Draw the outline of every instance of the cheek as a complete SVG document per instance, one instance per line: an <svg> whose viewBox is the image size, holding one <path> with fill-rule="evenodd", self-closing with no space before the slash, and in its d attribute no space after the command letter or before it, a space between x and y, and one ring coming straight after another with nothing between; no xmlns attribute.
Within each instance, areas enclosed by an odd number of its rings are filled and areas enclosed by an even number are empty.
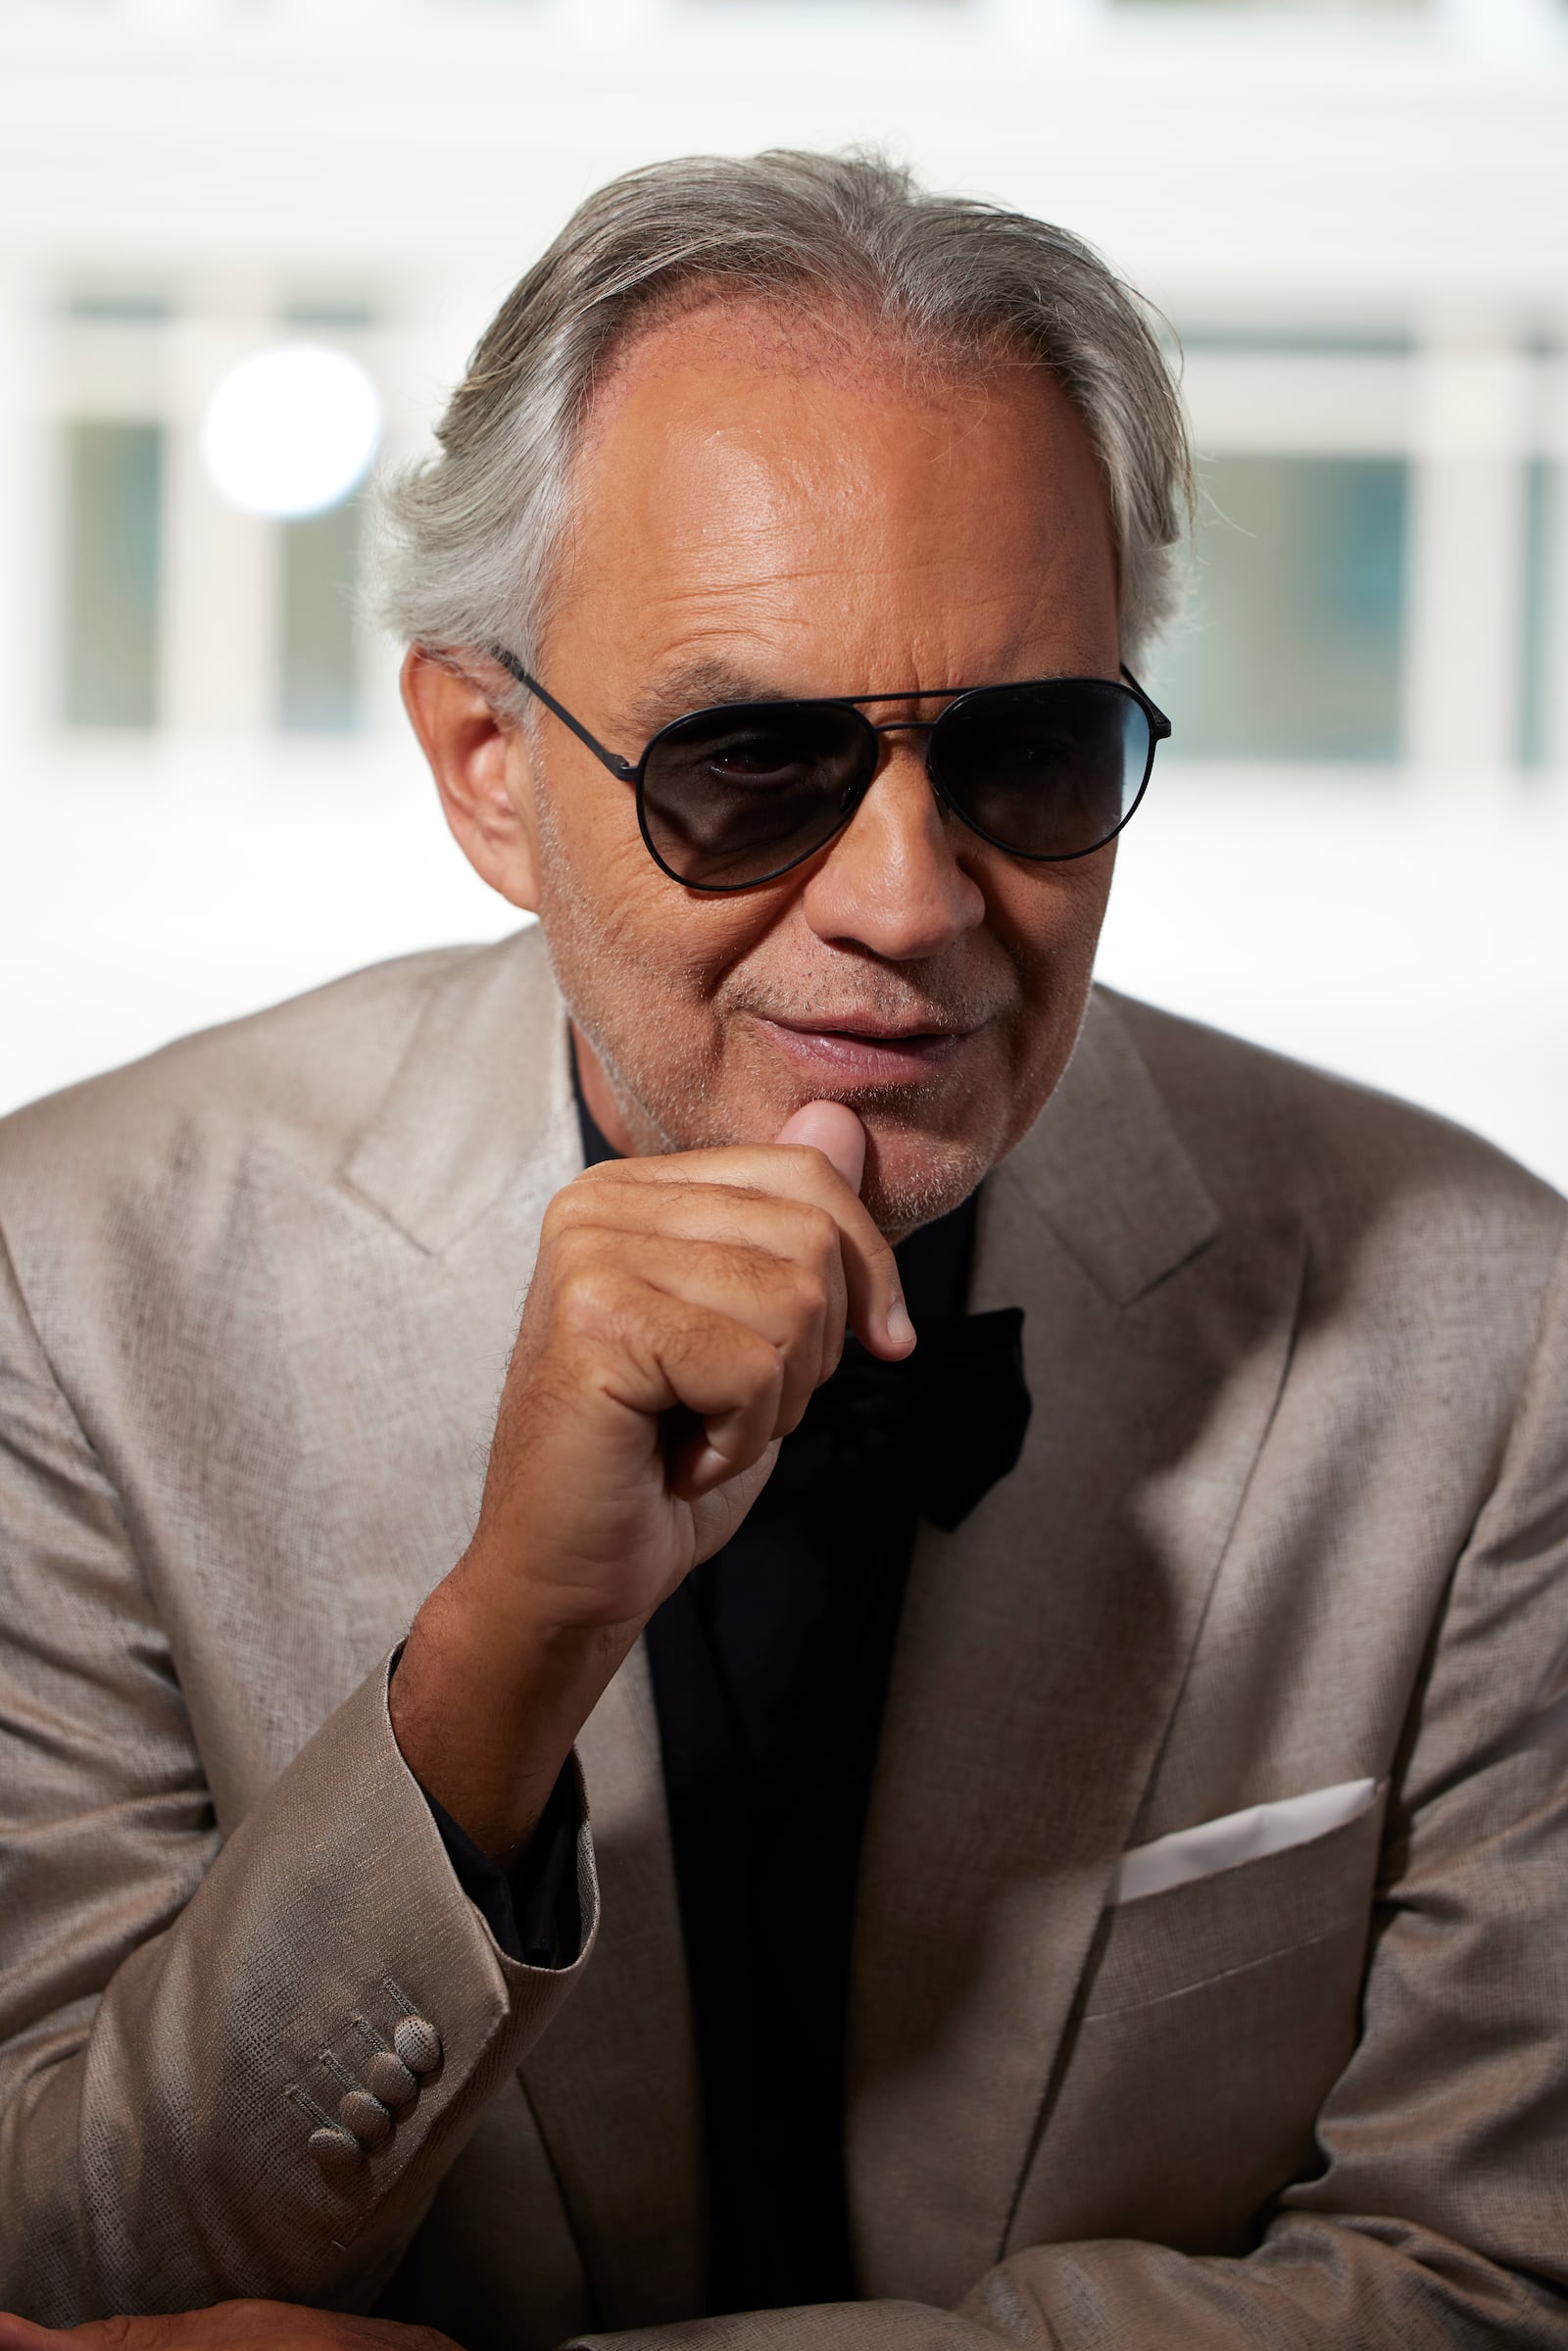
<svg viewBox="0 0 1568 2351"><path fill-rule="evenodd" d="M1014 863L995 875L989 895L990 927L1019 972L1023 996L1034 1011L1087 985L1105 912L1114 865L1115 844L1090 857L1061 865L1030 867Z"/></svg>
<svg viewBox="0 0 1568 2351"><path fill-rule="evenodd" d="M1114 856L1113 848L1072 865L1054 868L1013 868L1004 891L992 901L992 928L1019 974L1019 1019L1008 1042L1006 1082L1012 1097L1012 1141L1032 1122L1059 1079L1077 1035L1093 975L1094 960L1106 905Z"/></svg>
<svg viewBox="0 0 1568 2351"><path fill-rule="evenodd" d="M753 945L759 913L746 900L702 899L680 889L656 866L638 833L612 807L566 818L558 800L543 811L539 913L563 989L581 1025L627 1067L645 1068L671 1056L702 1061L712 1053L702 1019L727 973Z"/></svg>

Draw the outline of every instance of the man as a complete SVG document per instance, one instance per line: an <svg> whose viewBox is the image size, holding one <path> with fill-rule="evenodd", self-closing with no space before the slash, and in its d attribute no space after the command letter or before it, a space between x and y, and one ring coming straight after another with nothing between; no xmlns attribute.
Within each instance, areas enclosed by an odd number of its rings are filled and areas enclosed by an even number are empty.
<svg viewBox="0 0 1568 2351"><path fill-rule="evenodd" d="M1058 2346L1568 2344L1564 1314L1559 1200L1465 1135L1089 986L1113 857L1163 724L1126 668L1166 608L1186 445L1157 349L1132 299L1081 246L1036 222L921 195L873 161L776 156L654 169L594 197L504 307L451 406L438 458L392 493L391 601L411 643L405 694L456 835L482 875L540 925L505 945L380 968L21 1114L3 1140L6 1862L2 2249L8 2302L44 2325L186 2310L181 2324L85 2332L128 2344L394 2344L414 2322L471 2346Z"/></svg>

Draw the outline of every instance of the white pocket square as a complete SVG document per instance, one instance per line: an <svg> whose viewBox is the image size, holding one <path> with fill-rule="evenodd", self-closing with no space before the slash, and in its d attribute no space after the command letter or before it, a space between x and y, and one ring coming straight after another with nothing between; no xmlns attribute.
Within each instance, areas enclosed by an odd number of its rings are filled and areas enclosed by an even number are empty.
<svg viewBox="0 0 1568 2351"><path fill-rule="evenodd" d="M1371 1807L1377 1790L1373 1779L1360 1779L1281 1800L1260 1804L1158 1838L1125 1853L1116 1867L1108 1899L1114 1906L1186 1884L1313 1839L1352 1821Z"/></svg>

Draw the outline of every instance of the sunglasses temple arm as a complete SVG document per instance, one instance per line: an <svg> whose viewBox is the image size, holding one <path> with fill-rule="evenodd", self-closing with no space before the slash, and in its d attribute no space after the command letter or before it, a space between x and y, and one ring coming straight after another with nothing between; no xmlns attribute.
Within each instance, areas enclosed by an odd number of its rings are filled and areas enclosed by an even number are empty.
<svg viewBox="0 0 1568 2351"><path fill-rule="evenodd" d="M1120 667L1121 677L1138 697L1151 719L1154 741L1166 740L1171 733L1171 722L1153 702L1126 664L1122 663Z"/></svg>
<svg viewBox="0 0 1568 2351"><path fill-rule="evenodd" d="M603 745L503 647L496 645L490 648L491 655L511 675L549 710L612 773L622 779L632 779L637 771L628 761Z"/></svg>

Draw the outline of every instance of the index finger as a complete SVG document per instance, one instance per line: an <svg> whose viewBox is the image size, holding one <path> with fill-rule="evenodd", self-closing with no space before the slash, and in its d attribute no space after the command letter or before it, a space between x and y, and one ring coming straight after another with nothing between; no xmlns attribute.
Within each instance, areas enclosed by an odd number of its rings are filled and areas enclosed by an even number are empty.
<svg viewBox="0 0 1568 2351"><path fill-rule="evenodd" d="M629 1181L638 1185L710 1185L793 1200L822 1209L836 1224L851 1329L871 1353L890 1361L902 1360L916 1344L893 1250L839 1167L818 1143L791 1142L760 1146L743 1146L608 1162L586 1172L589 1181Z"/></svg>

